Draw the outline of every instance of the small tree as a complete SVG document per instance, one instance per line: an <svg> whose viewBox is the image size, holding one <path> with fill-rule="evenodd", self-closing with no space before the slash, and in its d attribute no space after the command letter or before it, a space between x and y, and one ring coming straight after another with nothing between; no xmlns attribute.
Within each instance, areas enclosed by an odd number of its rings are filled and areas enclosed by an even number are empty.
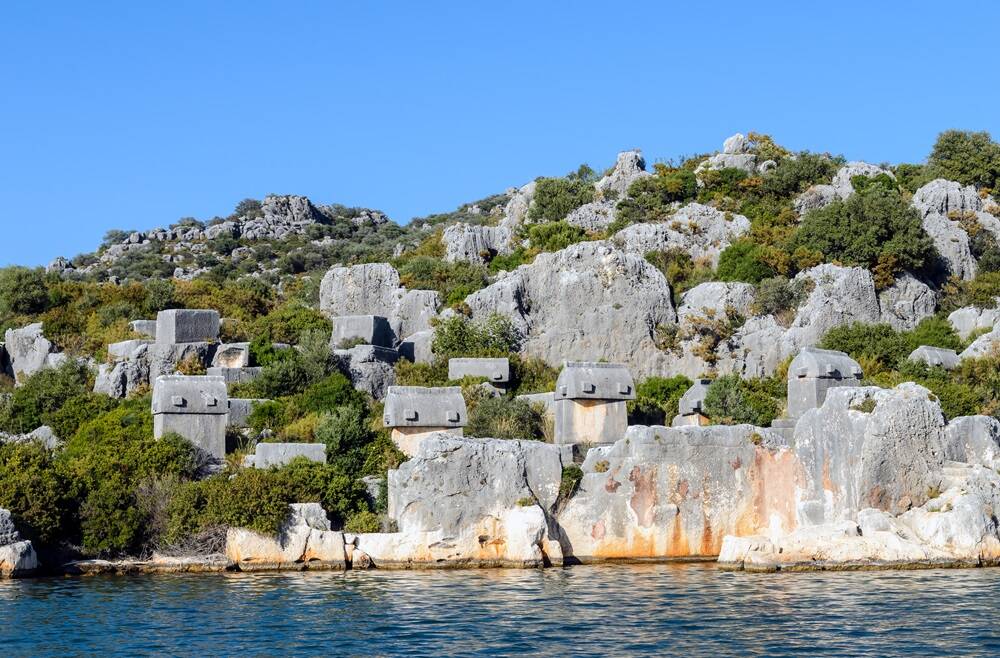
<svg viewBox="0 0 1000 658"><path fill-rule="evenodd" d="M32 269L16 266L0 269L0 314L33 314L43 312L48 307L49 295L44 273L39 269Z"/></svg>

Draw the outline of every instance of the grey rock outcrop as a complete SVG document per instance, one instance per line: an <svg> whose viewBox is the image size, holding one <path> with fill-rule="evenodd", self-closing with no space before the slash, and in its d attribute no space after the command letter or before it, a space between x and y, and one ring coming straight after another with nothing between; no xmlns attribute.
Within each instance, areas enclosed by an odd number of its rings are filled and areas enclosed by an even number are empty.
<svg viewBox="0 0 1000 658"><path fill-rule="evenodd" d="M896 279L893 285L878 293L878 300L881 312L881 321L890 324L893 328L903 331L912 329L922 320L933 315L936 309L937 301L935 291L906 271Z"/></svg>
<svg viewBox="0 0 1000 658"><path fill-rule="evenodd" d="M982 466L992 469L1000 468L1000 421L993 417L980 415L954 418L946 426L944 436L944 455L947 460Z"/></svg>
<svg viewBox="0 0 1000 658"><path fill-rule="evenodd" d="M630 185L637 180L651 175L646 169L646 163L640 150L629 150L618 154L615 165L611 171L597 182L596 187L597 191L604 195L610 193L617 198L622 198L626 196Z"/></svg>
<svg viewBox="0 0 1000 658"><path fill-rule="evenodd" d="M973 306L961 308L951 313L948 317L949 322L962 339L967 339L974 333L991 330L1000 323L1000 308L992 308L986 309ZM997 298L997 305L1000 306L1000 298Z"/></svg>
<svg viewBox="0 0 1000 658"><path fill-rule="evenodd" d="M945 423L939 404L926 388L909 382L892 389L881 389L873 387L845 387L829 389L822 407L806 412L797 422L794 433L796 452L806 474L798 506L799 519L805 526L853 519L862 508L872 507L897 514L925 503L931 492L941 486L945 456Z"/></svg>
<svg viewBox="0 0 1000 658"><path fill-rule="evenodd" d="M582 467L584 474L577 491L558 515L565 553L583 561L623 558L655 558L717 555L724 534L770 527L795 528L794 491L797 478L797 465L794 455L779 436L761 428L741 425L679 428L633 426L612 446L590 449Z"/></svg>
<svg viewBox="0 0 1000 658"><path fill-rule="evenodd" d="M344 570L348 566L343 532L332 530L326 513L319 503L290 504L290 511L276 537L265 536L244 528L232 528L228 530L226 540L226 556L242 571L285 570Z"/></svg>
<svg viewBox="0 0 1000 658"><path fill-rule="evenodd" d="M498 254L505 254L511 252L512 230L505 225L497 226L472 225L464 223L457 223L449 226L443 232L442 241L445 246L445 260L449 262L464 261L475 263L485 263Z"/></svg>
<svg viewBox="0 0 1000 658"><path fill-rule="evenodd" d="M627 363L637 375L656 372L660 361L667 357L655 347L653 337L656 326L676 321L669 286L661 273L640 256L627 253L605 242L586 242L573 245L558 252L541 254L531 263L499 277L496 282L466 298L474 319L484 320L495 312L509 317L525 339L521 350L555 365L566 359L583 360L604 360Z"/></svg>
<svg viewBox="0 0 1000 658"><path fill-rule="evenodd" d="M26 378L47 367L55 367L63 363L68 359L65 354L58 352L54 344L44 336L42 323L34 323L18 329L8 329L4 336L4 343L10 366L16 382L20 383Z"/></svg>
<svg viewBox="0 0 1000 658"><path fill-rule="evenodd" d="M568 224L590 231L597 231L604 230L614 221L616 202L600 200L585 204L571 211L565 219Z"/></svg>
<svg viewBox="0 0 1000 658"><path fill-rule="evenodd" d="M414 363L430 363L433 359L433 350L432 350L434 335L433 329L428 329L423 331L417 332L403 339L399 347L400 356L409 360Z"/></svg>
<svg viewBox="0 0 1000 658"><path fill-rule="evenodd" d="M691 203L681 208L665 222L632 224L617 233L610 239L623 250L643 256L650 252L678 248L688 252L694 261L707 260L714 268L718 263L719 254L733 241L750 230L750 221L744 216L721 211L698 203Z"/></svg>
<svg viewBox="0 0 1000 658"><path fill-rule="evenodd" d="M51 427L43 425L26 434L18 435L13 435L0 432L0 444L5 443L23 443L36 442L49 450L53 450L62 445L62 441L54 432ZM0 537L0 544L2 544L2 537Z"/></svg>
<svg viewBox="0 0 1000 658"><path fill-rule="evenodd" d="M991 355L1000 352L1000 325L997 325L993 330L977 338L959 355L960 359L979 358Z"/></svg>
<svg viewBox="0 0 1000 658"><path fill-rule="evenodd" d="M969 237L959 221L949 217L950 213L973 213L984 227L998 221L993 216L981 211L982 207L980 199L973 188L963 188L960 184L942 179L936 179L919 188L913 195L912 204L923 216L923 227L931 238L946 267L951 274L967 280L974 278L978 270L976 261L970 250ZM1000 234L1000 229L993 234Z"/></svg>
<svg viewBox="0 0 1000 658"><path fill-rule="evenodd" d="M384 398L389 386L395 384L395 374L394 365L400 356L398 350L369 345L361 345L345 350L334 350L334 355L342 372L349 378L356 389L367 393L376 399Z"/></svg>
<svg viewBox="0 0 1000 658"><path fill-rule="evenodd" d="M757 165L757 157L752 151L752 143L743 135L738 133L724 140L722 152L711 156L701 163L696 170L696 174L706 170L714 170L726 168L733 168L742 170L748 173L755 173Z"/></svg>
<svg viewBox="0 0 1000 658"><path fill-rule="evenodd" d="M562 470L561 451L557 446L530 441L487 439L465 439L446 434L435 434L423 440L416 457L401 464L398 469L389 471L389 515L396 521L401 532L442 530L447 535L457 535L491 515L497 515L505 509L517 506L519 501L528 498L547 511L552 511L558 497Z"/></svg>
<svg viewBox="0 0 1000 658"><path fill-rule="evenodd" d="M508 191L510 198L504 209L504 222L511 227L515 227L521 224L527 219L527 215L534 198L537 184L536 181L532 181L517 189L512 189Z"/></svg>
<svg viewBox="0 0 1000 658"><path fill-rule="evenodd" d="M29 575L35 571L39 565L36 554L30 541L23 540L14 525L11 513L7 510L0 507L0 578L20 577Z"/></svg>
<svg viewBox="0 0 1000 658"><path fill-rule="evenodd" d="M710 316L720 318L725 318L728 310L748 318L751 314L751 307L755 298L756 288L752 284L736 282L706 282L698 285L683 294L678 311L679 322L683 324L689 318Z"/></svg>
<svg viewBox="0 0 1000 658"><path fill-rule="evenodd" d="M320 294L320 308L329 317L356 315L376 315L388 318L397 339L421 331L430 329L430 321L436 314L440 300L437 291L407 290L401 286L398 272L388 263L375 263L343 267L335 267L328 271L322 280Z"/></svg>

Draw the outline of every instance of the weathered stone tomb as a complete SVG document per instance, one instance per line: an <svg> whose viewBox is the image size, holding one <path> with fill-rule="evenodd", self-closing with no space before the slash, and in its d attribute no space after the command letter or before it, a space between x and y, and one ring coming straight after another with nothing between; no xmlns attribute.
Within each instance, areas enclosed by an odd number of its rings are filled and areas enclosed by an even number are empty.
<svg viewBox="0 0 1000 658"><path fill-rule="evenodd" d="M458 436L463 436L463 428L468 422L467 408L460 387L440 387L436 388L405 386L390 386L386 395L383 420L385 427L391 428L392 440L403 453L410 457L415 455L423 439L436 432L445 432Z"/></svg>
<svg viewBox="0 0 1000 658"><path fill-rule="evenodd" d="M225 441L229 412L229 403L226 383L221 377L171 375L157 377L153 387L152 409L154 424L154 437L158 439L169 433L177 433L214 457L221 459L225 457Z"/></svg>
<svg viewBox="0 0 1000 658"><path fill-rule="evenodd" d="M555 419L554 442L558 444L584 443L601 444L611 443L623 437L627 427L627 401L635 398L635 388L633 378L627 367L622 364L587 362L566 362L557 380L553 406Z"/></svg>

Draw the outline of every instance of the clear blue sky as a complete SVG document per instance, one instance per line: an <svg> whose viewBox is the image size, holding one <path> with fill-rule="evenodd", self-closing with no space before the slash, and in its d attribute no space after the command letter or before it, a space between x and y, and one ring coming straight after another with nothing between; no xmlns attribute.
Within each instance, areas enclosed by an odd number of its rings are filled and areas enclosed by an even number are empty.
<svg viewBox="0 0 1000 658"><path fill-rule="evenodd" d="M1000 132L997 27L1000 23L1000 2L697 3L635 2L203 2L11 2L0 6L0 263L44 264L54 257L93 250L107 229L160 227L185 216L227 215L238 200L274 192L305 194L316 202L378 207L403 224L413 216L442 211L541 175L561 175L585 161L597 168L609 165L618 150L640 146L650 161L716 149L734 131L762 130L790 148L841 153L854 160L922 161L940 130L953 127Z"/></svg>

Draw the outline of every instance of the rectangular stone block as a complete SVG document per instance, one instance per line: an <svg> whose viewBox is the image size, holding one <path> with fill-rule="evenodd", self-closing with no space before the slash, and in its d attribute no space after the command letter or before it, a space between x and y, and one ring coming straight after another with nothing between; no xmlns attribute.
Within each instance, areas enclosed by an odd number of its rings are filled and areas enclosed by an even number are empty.
<svg viewBox="0 0 1000 658"><path fill-rule="evenodd" d="M484 377L492 384L506 384L510 382L510 364L508 358L451 358L448 363L448 374L449 380L459 380L465 377Z"/></svg>
<svg viewBox="0 0 1000 658"><path fill-rule="evenodd" d="M157 318L156 339L158 343L167 344L202 342L214 342L218 340L220 325L219 312L211 310L173 309L159 312Z"/></svg>
<svg viewBox="0 0 1000 658"><path fill-rule="evenodd" d="M465 426L468 422L466 405L460 387L441 387L389 386L385 400L383 421L385 427L455 428Z"/></svg>
<svg viewBox="0 0 1000 658"><path fill-rule="evenodd" d="M258 443L252 460L248 459L248 464L256 468L268 468L272 466L282 466L287 464L298 457L304 457L309 460L320 463L326 463L326 445L321 443Z"/></svg>
<svg viewBox="0 0 1000 658"><path fill-rule="evenodd" d="M333 329L331 343L332 349L339 349L347 343L359 341L363 344L391 348L395 346L395 335L386 317L371 315L355 315L353 316L337 316L332 319Z"/></svg>
<svg viewBox="0 0 1000 658"><path fill-rule="evenodd" d="M209 376L221 377L227 384L236 384L249 382L259 377L263 370L263 367L249 367L239 368L217 367L211 367L206 370Z"/></svg>
<svg viewBox="0 0 1000 658"><path fill-rule="evenodd" d="M235 368L242 368L250 366L251 357L250 350L250 343L231 343L219 345L212 362L212 367Z"/></svg>
<svg viewBox="0 0 1000 658"><path fill-rule="evenodd" d="M623 364L592 362L566 362L557 379L555 395L556 399L626 400L635 399L634 381L627 367Z"/></svg>
<svg viewBox="0 0 1000 658"><path fill-rule="evenodd" d="M146 337L154 339L156 338L157 328L157 321L153 320L135 320L130 323L131 330L136 334Z"/></svg>
<svg viewBox="0 0 1000 658"><path fill-rule="evenodd" d="M226 452L225 447L226 431L228 414L219 415L187 414L156 414L154 418L154 436L157 440L169 433L175 433L186 439L196 446L218 459L224 459Z"/></svg>
<svg viewBox="0 0 1000 658"><path fill-rule="evenodd" d="M603 444L612 443L624 437L627 427L627 402L623 400L612 401L581 399L556 399L553 405L555 421L554 426L554 443L559 444L583 443L590 444Z"/></svg>

